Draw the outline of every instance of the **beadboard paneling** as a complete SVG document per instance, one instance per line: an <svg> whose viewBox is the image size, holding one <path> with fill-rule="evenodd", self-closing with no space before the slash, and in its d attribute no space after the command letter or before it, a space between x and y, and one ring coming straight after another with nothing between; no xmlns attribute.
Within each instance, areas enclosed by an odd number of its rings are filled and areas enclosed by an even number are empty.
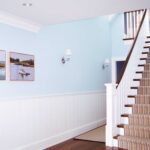
<svg viewBox="0 0 150 150"><path fill-rule="evenodd" d="M106 116L106 103L105 92L88 92L90 93L67 94L61 95L33 97L20 98L16 98L5 100L1 100L0 103L0 149L7 150L40 150L63 141L78 135L84 132L92 129L100 125L105 124Z"/></svg>

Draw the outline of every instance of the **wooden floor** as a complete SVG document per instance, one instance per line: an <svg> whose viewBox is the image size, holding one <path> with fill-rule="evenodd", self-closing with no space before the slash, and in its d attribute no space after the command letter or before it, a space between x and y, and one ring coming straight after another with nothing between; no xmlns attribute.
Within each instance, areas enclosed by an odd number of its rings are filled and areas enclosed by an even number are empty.
<svg viewBox="0 0 150 150"><path fill-rule="evenodd" d="M48 150L120 150L122 149L110 148L106 147L104 143L94 142L79 140L75 140L71 139L73 140L69 140L65 142L52 147L45 149Z"/></svg>

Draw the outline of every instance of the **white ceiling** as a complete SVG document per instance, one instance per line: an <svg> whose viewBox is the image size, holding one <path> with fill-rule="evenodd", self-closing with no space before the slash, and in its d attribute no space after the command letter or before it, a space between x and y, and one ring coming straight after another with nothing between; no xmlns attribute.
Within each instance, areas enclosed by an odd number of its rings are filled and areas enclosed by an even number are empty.
<svg viewBox="0 0 150 150"><path fill-rule="evenodd" d="M22 18L43 26L44 25L54 24L66 22L70 21L83 19L95 17L102 15L110 14L120 12L122 12L126 10L133 10L137 9L150 7L150 0L103 0L105 1L99 0L0 0L0 9L1 11L9 13ZM34 3L32 7L23 7L21 3L28 2Z"/></svg>

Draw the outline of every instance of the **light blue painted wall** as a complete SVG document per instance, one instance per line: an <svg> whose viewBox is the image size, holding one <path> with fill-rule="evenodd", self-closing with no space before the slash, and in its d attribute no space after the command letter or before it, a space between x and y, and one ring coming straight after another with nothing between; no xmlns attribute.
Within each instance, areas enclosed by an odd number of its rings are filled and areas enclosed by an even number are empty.
<svg viewBox="0 0 150 150"><path fill-rule="evenodd" d="M17 52L33 54L37 55L35 44L36 36L36 34L22 30L6 25L2 24L0 24L0 49L5 50L6 50L7 54L7 62L8 62L9 51L10 52ZM26 96L31 95L36 93L36 87L38 88L37 80L36 82L19 82L11 81L11 83L8 79L7 81L0 81L0 95L1 97L18 96ZM7 63L7 74L7 78L9 78L9 63Z"/></svg>
<svg viewBox="0 0 150 150"><path fill-rule="evenodd" d="M110 42L109 31L109 26L107 18L103 17L91 20L87 20L59 25L50 26L41 30L38 36L38 40L41 41L40 48L43 52L41 55L44 59L44 62L40 64L43 66L46 62L48 69L43 70L44 80L42 83L43 89L45 84L49 83L49 88L45 88L49 94L49 91L53 93L58 92L77 92L84 91L105 90L104 83L108 82L110 77L107 70L102 70L102 64L105 58L111 57L111 48L108 42ZM65 64L66 65L61 64L61 58L64 54L66 48L70 48L73 54L70 62Z"/></svg>
<svg viewBox="0 0 150 150"><path fill-rule="evenodd" d="M122 58L127 56L128 53L130 49L131 45L130 43L123 41L124 33L124 18L123 14L117 14L110 24L111 35L112 51L112 57L122 57Z"/></svg>
<svg viewBox="0 0 150 150"><path fill-rule="evenodd" d="M1 93L1 97L16 96L24 96L45 95L49 94L82 92L100 90L104 90L105 88L104 83L110 82L110 69L102 70L102 65L105 58L111 58L111 44L108 44L111 42L110 31L109 23L107 17L98 17L98 18L63 24L49 26L44 28L37 34L28 32L23 30L14 28L6 25L0 24L0 48L7 50L7 52L11 51L27 53L35 55L35 64L36 68L35 73L35 82L26 82L4 81L0 81L1 83L0 89ZM71 48L73 55L72 53L71 61L65 64L66 65L61 64L61 58L64 54L66 48Z"/></svg>

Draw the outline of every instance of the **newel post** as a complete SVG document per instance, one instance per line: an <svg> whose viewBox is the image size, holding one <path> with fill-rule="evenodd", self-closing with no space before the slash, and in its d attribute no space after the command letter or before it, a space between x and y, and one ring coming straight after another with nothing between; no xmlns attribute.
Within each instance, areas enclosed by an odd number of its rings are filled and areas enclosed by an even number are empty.
<svg viewBox="0 0 150 150"><path fill-rule="evenodd" d="M106 88L106 115L107 113L106 117L106 121L107 119L106 124L106 146L107 146L113 147L113 136L114 136L113 134L114 130L113 132L114 126L114 118L115 120L114 116L115 118L114 114L115 116L114 111L115 100L116 88L117 84L107 83L109 84L105 84Z"/></svg>

